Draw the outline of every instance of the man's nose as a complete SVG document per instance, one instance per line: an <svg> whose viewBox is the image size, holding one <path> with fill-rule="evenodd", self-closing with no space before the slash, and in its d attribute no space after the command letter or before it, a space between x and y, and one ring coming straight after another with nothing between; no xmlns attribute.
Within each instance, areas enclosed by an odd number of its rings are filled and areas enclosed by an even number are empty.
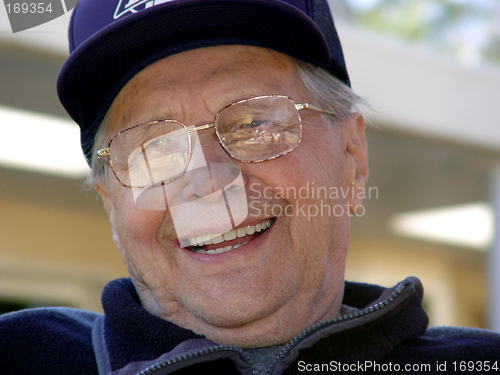
<svg viewBox="0 0 500 375"><path fill-rule="evenodd" d="M223 191L227 190L236 185L241 185L242 178L238 179L241 171L238 165L223 149L218 142L213 129L207 129L192 134L192 153L190 163L186 172L183 178L185 184L181 192L183 200L190 201L195 199L202 198L207 201L215 201L221 198Z"/></svg>

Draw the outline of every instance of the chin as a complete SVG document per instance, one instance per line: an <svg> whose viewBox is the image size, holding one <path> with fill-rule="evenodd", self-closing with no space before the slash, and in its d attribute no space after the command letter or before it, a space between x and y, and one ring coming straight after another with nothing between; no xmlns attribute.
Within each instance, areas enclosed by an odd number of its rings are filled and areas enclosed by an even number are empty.
<svg viewBox="0 0 500 375"><path fill-rule="evenodd" d="M275 306L268 306L266 309L255 305L255 303L236 303L234 304L225 304L225 306L217 305L219 306L211 308L195 309L191 310L192 315L199 320L211 326L222 328L235 329L255 324L268 316L275 310Z"/></svg>

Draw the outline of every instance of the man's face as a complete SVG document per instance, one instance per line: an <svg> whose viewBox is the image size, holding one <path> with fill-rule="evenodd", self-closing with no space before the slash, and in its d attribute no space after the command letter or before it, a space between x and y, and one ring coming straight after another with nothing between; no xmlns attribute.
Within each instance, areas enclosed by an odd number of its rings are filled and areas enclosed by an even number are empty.
<svg viewBox="0 0 500 375"><path fill-rule="evenodd" d="M138 208L134 200L132 189L122 186L107 167L107 183L98 183L96 187L101 194L111 222L114 238L145 308L150 312L220 343L244 347L263 346L283 343L311 324L338 314L343 294L344 267L349 237L349 210L361 202L350 194L352 189L363 185L367 176L363 119L356 115L339 125L325 124L317 112L301 111L303 126L303 141L294 151L275 159L258 163L243 163L233 160L218 144L214 129L201 130L198 134L207 163L229 163L241 169L249 206L249 215L239 227L252 226L272 218L272 226L267 230L235 240L245 244L219 254L197 253L193 249L180 246L170 210L155 211ZM175 119L189 126L212 122L216 113L225 106L238 100L255 96L279 94L289 96L297 103L310 102L290 58L277 52L250 46L222 46L193 50L168 57L149 66L134 77L122 90L115 100L109 113L110 137L123 129L152 120ZM180 180L179 197L187 201L206 194L206 187L192 175ZM203 209L204 221L211 222L211 216Z"/></svg>

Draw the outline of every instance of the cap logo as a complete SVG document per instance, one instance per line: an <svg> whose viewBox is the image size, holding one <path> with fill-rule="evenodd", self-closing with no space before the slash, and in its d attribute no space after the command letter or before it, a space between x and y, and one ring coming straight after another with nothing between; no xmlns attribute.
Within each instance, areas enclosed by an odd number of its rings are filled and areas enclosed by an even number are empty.
<svg viewBox="0 0 500 375"><path fill-rule="evenodd" d="M168 2L173 0L120 0L115 11L113 18L117 19L129 13L135 13L138 11L160 4Z"/></svg>

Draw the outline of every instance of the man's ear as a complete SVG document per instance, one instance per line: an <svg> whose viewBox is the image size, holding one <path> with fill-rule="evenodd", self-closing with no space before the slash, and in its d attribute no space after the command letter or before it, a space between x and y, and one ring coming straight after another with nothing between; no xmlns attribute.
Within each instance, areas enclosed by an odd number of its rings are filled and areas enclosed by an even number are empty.
<svg viewBox="0 0 500 375"><path fill-rule="evenodd" d="M113 240L116 246L122 255L124 262L126 261L119 237L115 229L115 224L116 214L110 194L108 186L104 180L100 180L93 183L93 188L98 192L101 197L102 201L110 222L112 232Z"/></svg>
<svg viewBox="0 0 500 375"><path fill-rule="evenodd" d="M112 203L108 187L105 181L101 180L100 180L93 182L93 186L96 191L100 195L103 202L104 207L109 217L111 212L112 207Z"/></svg>
<svg viewBox="0 0 500 375"><path fill-rule="evenodd" d="M365 136L365 118L359 113L353 113L349 119L347 125L348 132L345 146L345 150L347 162L345 178L345 186L352 190L347 195L347 199L351 214L356 214L356 213L363 201L364 192L363 190L368 178L368 174L367 146Z"/></svg>

